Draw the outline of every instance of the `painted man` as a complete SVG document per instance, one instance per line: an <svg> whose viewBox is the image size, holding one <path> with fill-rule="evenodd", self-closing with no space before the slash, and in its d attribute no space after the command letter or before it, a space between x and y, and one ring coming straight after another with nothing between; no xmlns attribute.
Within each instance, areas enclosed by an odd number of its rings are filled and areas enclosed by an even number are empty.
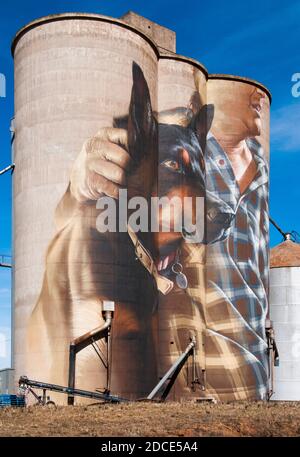
<svg viewBox="0 0 300 457"><path fill-rule="evenodd" d="M268 310L268 167L263 149L255 138L261 134L261 119L263 103L266 97L264 92L250 84L227 81L225 87L222 82L213 84L209 94L210 102L215 104L215 117L211 132L207 139L206 158L206 187L208 192L218 196L228 207L228 217L232 219L231 226L226 238L217 243L207 245L206 266L206 295L205 312L206 334L205 342L207 389L221 400L265 399L267 395L268 381L268 358L265 331L265 322ZM208 218L220 217L219 214L208 213Z"/></svg>

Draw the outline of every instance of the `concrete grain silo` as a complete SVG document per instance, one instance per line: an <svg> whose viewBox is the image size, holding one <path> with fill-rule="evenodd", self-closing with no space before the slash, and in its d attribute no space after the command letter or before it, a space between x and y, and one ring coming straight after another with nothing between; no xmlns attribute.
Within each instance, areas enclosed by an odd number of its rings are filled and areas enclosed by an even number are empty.
<svg viewBox="0 0 300 457"><path fill-rule="evenodd" d="M280 360L279 366L274 368L274 393L271 398L273 400L285 401L289 400L300 401L300 371L299 367L300 351L300 245L292 241L287 234L287 239L278 245L271 249L270 262L270 316L273 324Z"/></svg>
<svg viewBox="0 0 300 457"><path fill-rule="evenodd" d="M269 235L269 121L270 95L267 89L258 82L236 76L226 75L209 75L207 87L207 103L214 105L214 117L207 141L206 160L207 238L206 263L206 299L205 306L206 334L205 341L207 391L221 400L267 399L269 374L267 342L265 326L268 313L268 293L269 273L268 269ZM220 198L218 205L209 207L210 196ZM222 233L217 227L223 227Z"/></svg>
<svg viewBox="0 0 300 457"><path fill-rule="evenodd" d="M262 147L267 159L269 160L270 148L270 114L271 94L267 87L259 82L249 78L232 75L220 74L209 74L209 78L207 90L207 103L215 103L216 109L222 109L229 100L234 104L237 118L243 111L245 107L249 109L249 105L243 107L243 98L242 96L244 91L250 91L250 96L256 91L265 95L262 101L262 108L260 112L260 119L261 125L260 134L256 136L262 146Z"/></svg>
<svg viewBox="0 0 300 457"><path fill-rule="evenodd" d="M22 375L54 384L74 386L91 391L99 388L130 399L145 397L185 349L191 338L196 337L196 350L180 374L170 395L172 399L212 396L217 400L266 399L268 381L265 324L268 313L268 176L270 94L262 84L248 79L225 75L210 75L200 62L177 54L175 33L130 11L119 20L94 14L69 13L45 17L32 22L18 32L12 46L15 64L14 222L14 366L17 380ZM125 207L131 217L142 198L149 204L151 196L179 197L181 204L186 196L201 197L200 211L203 234L195 241L198 230L188 230L184 223L175 231L130 230L120 215ZM102 326L111 329L111 336L95 340L102 332ZM181 208L173 211L173 222L182 212ZM53 395L56 401L63 404L67 399ZM107 234L103 230L108 220L111 224ZM232 157L232 149L239 154L239 161ZM164 210L157 217L164 224ZM115 307L111 324L112 301ZM144 213L149 218L149 205ZM72 364L72 375L67 371Z"/></svg>
<svg viewBox="0 0 300 457"><path fill-rule="evenodd" d="M100 244L95 233L95 201L83 207L80 201L75 213L70 190L70 175L87 139L94 137L101 127L112 127L115 119L128 114L133 82L133 61L140 66L149 87L153 111L157 111L157 73L158 51L151 39L136 28L122 21L94 14L73 13L49 16L31 22L17 33L12 46L15 68L15 155L16 171L14 175L14 361L16 379L25 374L31 378L66 385L68 381L68 349L71 340L100 325L102 321L101 299L105 297L117 301L123 301L144 313L143 319L147 322L147 313L140 305L144 278L128 274L134 262L133 250L120 261L118 253L122 248L122 241L112 251L107 248L107 243ZM155 369L146 356L147 330L135 327L134 318L128 313L128 330L116 336L113 347L115 368L112 374L111 385L114 392L130 397L145 395L156 381ZM78 358L76 381L77 387L94 390L105 385L106 373L90 346ZM83 287L75 272L92 263L92 272L85 271L86 278ZM102 294L94 292L104 277L107 282ZM126 297L119 291L121 282L128 284ZM70 227L75 221L79 224L75 238ZM102 261L107 265L99 280ZM82 293L86 296L87 304L81 303ZM70 301L76 305L74 309L67 308ZM26 345L30 325L30 346ZM102 259L96 256L97 251L102 251ZM30 324L33 309L36 316ZM116 316L120 313L116 303ZM56 226L53 218L56 211ZM89 233L89 224L94 224ZM110 290L110 298L105 292ZM67 324L71 318L72 326ZM59 401L66 402L61 396Z"/></svg>
<svg viewBox="0 0 300 457"><path fill-rule="evenodd" d="M202 374L205 367L205 362L203 346L203 333L204 325L201 307L201 297L203 305L204 289L204 267L205 259L202 250L200 256L190 256L191 245L184 243L178 258L178 262L185 265L184 272L188 276L189 268L199 269L199 276L202 280L202 297L199 296L199 289L196 284L189 284L188 292L175 285L172 294L160 297L158 321L158 376L162 376L184 351L192 336L196 336L196 360L190 360L182 371L170 394L170 398L174 400L182 398L200 397L202 386L198 385L193 393L192 388L193 376L199 378L204 385ZM193 119L206 103L206 88L208 72L202 64L194 60L178 55L171 54L164 51L160 55L158 75L158 95L159 121L164 124L175 124L186 127L190 125ZM160 253L162 268L166 271L170 270L170 265L162 265L169 258L162 248ZM164 194L165 179L161 179L158 174L158 195ZM179 195L184 186L182 179L178 177L176 194ZM197 373L193 372L195 366Z"/></svg>

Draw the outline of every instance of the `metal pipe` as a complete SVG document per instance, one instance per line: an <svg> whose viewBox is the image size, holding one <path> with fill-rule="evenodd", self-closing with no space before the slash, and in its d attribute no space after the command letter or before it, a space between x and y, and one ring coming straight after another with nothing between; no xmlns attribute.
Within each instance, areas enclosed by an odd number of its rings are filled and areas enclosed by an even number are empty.
<svg viewBox="0 0 300 457"><path fill-rule="evenodd" d="M269 373L269 380L268 399L269 401L271 397L274 393L274 366L278 366L279 364L279 355L275 339L275 336L274 331L271 320L267 318L266 323L266 334L268 346Z"/></svg>
<svg viewBox="0 0 300 457"><path fill-rule="evenodd" d="M106 340L107 346L107 374L106 389L109 394L110 391L111 371L112 363L112 359L111 340L111 325L108 329L108 332Z"/></svg>
<svg viewBox="0 0 300 457"><path fill-rule="evenodd" d="M25 376L21 376L19 380L19 386L27 387L25 386L33 387L39 389L43 389L65 394L70 394L73 396L78 396L111 402L113 403L128 402L128 400L117 396L111 395L104 393L88 391L83 390L79 389L72 389L68 387L59 385L51 384L29 379Z"/></svg>
<svg viewBox="0 0 300 457"><path fill-rule="evenodd" d="M196 338L192 337L190 344L189 344L184 352L176 361L150 393L147 398L147 399L152 400L155 396L158 393L165 383L169 378L176 374L172 383L172 380L171 378L172 385L170 386L168 385L167 389L167 393L169 393L170 388L173 384L180 370L192 351L194 351L194 350L196 343ZM163 395L162 399L166 399L166 395Z"/></svg>
<svg viewBox="0 0 300 457"><path fill-rule="evenodd" d="M108 337L112 322L112 311L105 311L104 316L105 322L103 326L94 329L75 339L70 343L69 354L69 373L68 386L71 390L75 388L76 359L76 354L91 344L100 339L104 337ZM68 405L74 405L74 396L69 394L68 399ZM107 374L107 383L109 385L109 377ZM106 390L108 389L108 385L106 385ZM107 371L110 369L107 367Z"/></svg>
<svg viewBox="0 0 300 457"><path fill-rule="evenodd" d="M76 361L76 349L75 345L71 343L70 345L69 352L69 372L68 387L72 389L74 389L75 385L75 381ZM72 395L68 395L68 405L74 405L74 396Z"/></svg>
<svg viewBox="0 0 300 457"><path fill-rule="evenodd" d="M12 164L9 166L1 170L0 171L0 175L1 175L11 170L12 170L13 173L15 166L14 162L13 164Z"/></svg>
<svg viewBox="0 0 300 457"><path fill-rule="evenodd" d="M12 265L11 264L7 264L3 263L0 262L0 267L8 268L12 268Z"/></svg>
<svg viewBox="0 0 300 457"><path fill-rule="evenodd" d="M104 316L105 322L103 326L94 329L75 339L70 343L76 347L76 352L79 352L86 347L96 341L105 336L106 336L107 330L111 327L112 321L112 312L110 311L105 311L105 315Z"/></svg>
<svg viewBox="0 0 300 457"><path fill-rule="evenodd" d="M270 217L269 216L269 220L271 223L279 232L283 237L286 241L287 237L287 233L283 232L283 231L275 221Z"/></svg>
<svg viewBox="0 0 300 457"><path fill-rule="evenodd" d="M5 260L11 258L11 256L5 255L0 255L0 267L11 268L12 268L12 267L11 263L7 263Z"/></svg>

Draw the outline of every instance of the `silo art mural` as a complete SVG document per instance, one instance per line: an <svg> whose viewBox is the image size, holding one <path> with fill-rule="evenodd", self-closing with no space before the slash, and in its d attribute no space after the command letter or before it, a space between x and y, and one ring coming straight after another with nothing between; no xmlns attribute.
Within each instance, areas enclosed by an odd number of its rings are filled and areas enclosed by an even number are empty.
<svg viewBox="0 0 300 457"><path fill-rule="evenodd" d="M67 386L70 342L104 324L102 304L107 301L115 303L110 346L109 388L114 393L130 399L144 398L185 349L192 337L196 342L195 356L182 369L170 393L170 399L212 397L217 400L267 399L268 393L268 351L264 324L268 313L268 129L269 95L264 86L249 80L221 75L208 75L206 69L196 61L166 52L161 54L153 42L124 22L96 15L80 20L66 16L30 28L17 39L15 50L16 82L16 128L15 161L23 165L15 174L15 316L16 328L15 359L18 374ZM97 347L88 346L76 356L76 387L92 390L103 387L107 381L107 363L97 357L107 351L107 341L101 341ZM30 266L25 245L38 247ZM22 227L32 225L34 220L40 221L36 228L22 232ZM48 38L35 46L45 34Z"/></svg>

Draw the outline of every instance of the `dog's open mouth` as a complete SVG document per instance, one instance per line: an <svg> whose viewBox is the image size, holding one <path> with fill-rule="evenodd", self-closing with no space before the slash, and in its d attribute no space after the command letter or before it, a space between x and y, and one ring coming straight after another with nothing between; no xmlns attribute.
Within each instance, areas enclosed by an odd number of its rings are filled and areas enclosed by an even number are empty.
<svg viewBox="0 0 300 457"><path fill-rule="evenodd" d="M158 271L162 271L165 270L172 264L176 261L179 245L178 241L172 242L160 247L160 256L155 262ZM194 240L197 234L197 230L189 231L183 227L182 230L182 236L184 240L189 241Z"/></svg>
<svg viewBox="0 0 300 457"><path fill-rule="evenodd" d="M160 246L159 249L159 257L155 260L155 264L157 268L158 271L166 270L169 266L175 262L178 254L178 251L180 247L180 241L176 240L165 244Z"/></svg>
<svg viewBox="0 0 300 457"><path fill-rule="evenodd" d="M176 250L172 252L171 252L166 256L162 256L156 261L156 265L157 269L159 272L165 270L172 264L175 262L177 255L177 250Z"/></svg>

